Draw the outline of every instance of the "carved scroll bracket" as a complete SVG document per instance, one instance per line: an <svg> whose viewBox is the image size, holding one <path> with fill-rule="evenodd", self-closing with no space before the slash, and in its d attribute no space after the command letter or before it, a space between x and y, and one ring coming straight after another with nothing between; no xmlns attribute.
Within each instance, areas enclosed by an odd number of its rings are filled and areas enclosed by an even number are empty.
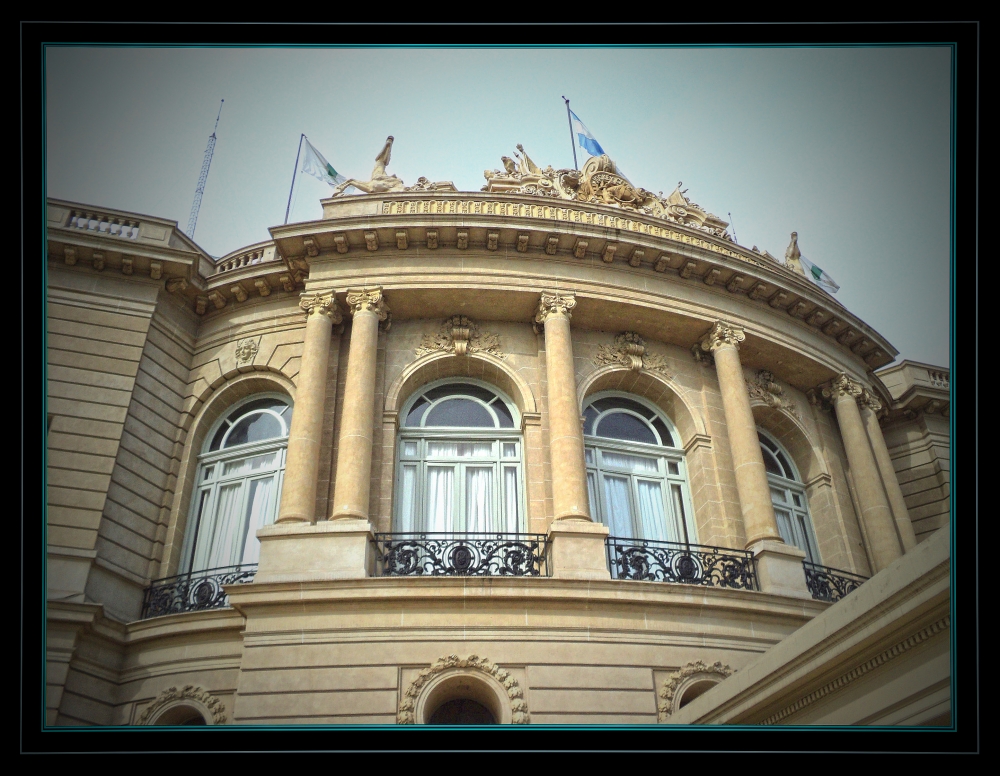
<svg viewBox="0 0 1000 776"><path fill-rule="evenodd" d="M496 333L482 332L477 324L466 316L456 315L445 320L436 334L425 334L415 352L418 357L439 351L450 352L460 355L479 352L488 354L504 361L508 355L501 350L500 336Z"/></svg>
<svg viewBox="0 0 1000 776"><path fill-rule="evenodd" d="M666 360L663 356L647 353L644 339L635 332L627 331L616 336L614 345L600 345L594 360L596 366L615 365L623 366L634 371L646 370L656 372L665 376L670 376Z"/></svg>

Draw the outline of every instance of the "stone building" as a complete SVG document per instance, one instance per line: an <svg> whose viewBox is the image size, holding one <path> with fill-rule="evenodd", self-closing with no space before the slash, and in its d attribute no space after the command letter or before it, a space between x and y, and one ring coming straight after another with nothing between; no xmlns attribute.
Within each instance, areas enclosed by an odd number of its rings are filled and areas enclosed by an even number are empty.
<svg viewBox="0 0 1000 776"><path fill-rule="evenodd" d="M52 725L424 723L950 723L948 369L895 359L893 346L802 274L800 266L736 244L721 221L676 190L666 198L633 186L606 156L589 159L581 171L540 169L523 151L472 193L422 178L409 188L382 166L349 197L335 190L318 221L271 227L272 238L214 260L168 220L77 203L48 200L47 722Z"/></svg>

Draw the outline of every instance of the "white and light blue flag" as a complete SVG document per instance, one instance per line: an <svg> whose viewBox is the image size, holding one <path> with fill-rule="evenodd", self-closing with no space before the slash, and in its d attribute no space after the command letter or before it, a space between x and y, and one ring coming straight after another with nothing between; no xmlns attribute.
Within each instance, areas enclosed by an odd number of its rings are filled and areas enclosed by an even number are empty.
<svg viewBox="0 0 1000 776"><path fill-rule="evenodd" d="M576 136L579 146L592 156L599 156L605 153L599 142L595 139L593 135L574 112L570 109L573 131Z"/></svg>
<svg viewBox="0 0 1000 776"><path fill-rule="evenodd" d="M807 275L812 281L831 294L836 293L840 287L827 273L800 254L799 259L805 270Z"/></svg>
<svg viewBox="0 0 1000 776"><path fill-rule="evenodd" d="M306 148L301 171L311 175L335 187L345 182L347 178L336 170L306 138L305 143Z"/></svg>

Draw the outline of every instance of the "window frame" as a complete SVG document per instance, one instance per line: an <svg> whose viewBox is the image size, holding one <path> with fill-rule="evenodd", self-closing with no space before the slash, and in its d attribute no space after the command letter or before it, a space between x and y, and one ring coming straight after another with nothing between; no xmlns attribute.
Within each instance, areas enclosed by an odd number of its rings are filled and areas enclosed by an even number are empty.
<svg viewBox="0 0 1000 776"><path fill-rule="evenodd" d="M492 467L491 504L497 522L509 528L509 518L506 512L506 492L505 469L515 469L517 521L515 534L527 534L528 519L525 474L525 456L521 414L516 405L505 392L490 383L473 378L457 376L438 380L424 385L403 403L399 415L402 420L397 429L394 460L395 465L392 524L394 533L428 533L428 530L404 525L404 480L407 466L416 466L413 501L416 506L415 524L426 526L429 515L421 513L427 497L428 465L454 466L452 527L444 533L459 534L467 532L467 527L456 528L457 521L467 519L462 508L465 491L465 472L468 467ZM457 395L447 394L434 400L420 418L421 426L403 426L414 405L428 392L449 385L471 385L493 393L498 398L487 403L478 397L470 397L482 404L496 419L497 425L492 427L423 426L434 407ZM428 456L427 445L434 442L474 443L490 442L491 448L490 456ZM491 407L497 401L503 402L511 416L513 428L500 427L500 417ZM515 443L515 456L504 457L504 444ZM404 447L409 443L416 443L416 451L411 454ZM487 533L513 533L505 530Z"/></svg>
<svg viewBox="0 0 1000 776"><path fill-rule="evenodd" d="M638 479L656 480L662 483L664 525L662 527L665 536L670 536L670 521L674 523L680 534L676 539L665 539L681 544L697 544L697 526L690 490L689 475L684 448L675 445L653 444L604 437L584 433L584 444L589 504L592 519L608 527L614 536L610 518L605 520L606 486L604 475L628 477L631 518L631 536L619 537L640 541L645 540L656 541L654 537L641 536L643 519L638 506ZM623 391L608 390L594 393L586 397L583 406L584 418L589 407L602 399L624 399L644 407L664 424L672 442L679 439L676 426L662 410L643 397ZM654 475L604 464L604 451L657 459L657 471ZM663 437L648 417L644 417L627 406L599 411L593 422L595 432L602 419L612 412L620 412L641 418L661 442ZM678 486L682 515L676 515L673 486ZM677 464L677 473L670 472L670 464ZM591 490L591 476L597 488Z"/></svg>
<svg viewBox="0 0 1000 776"><path fill-rule="evenodd" d="M794 460L787 450L774 435L757 426L758 435L771 442L784 457L787 467L775 456L779 467L792 475L791 478L780 476L766 470L766 457L765 469L771 494L772 507L775 512L775 519L780 535L782 526L776 510L787 511L790 515L793 537L793 541L782 535L783 541L806 552L806 561L821 565L821 557L814 529L805 486ZM800 527L807 547L803 547L794 539L794 535ZM782 491L786 499L784 503L776 503L774 493L776 489ZM796 495L801 498L801 505L794 504ZM762 457L767 446L761 441ZM800 526L797 522L804 517Z"/></svg>

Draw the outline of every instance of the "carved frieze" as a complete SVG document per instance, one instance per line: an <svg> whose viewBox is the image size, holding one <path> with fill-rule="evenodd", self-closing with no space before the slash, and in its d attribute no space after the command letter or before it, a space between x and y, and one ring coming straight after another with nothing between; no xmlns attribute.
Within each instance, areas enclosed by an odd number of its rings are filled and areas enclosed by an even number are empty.
<svg viewBox="0 0 1000 776"><path fill-rule="evenodd" d="M220 700L203 687L192 685L186 685L182 687L172 686L167 688L157 695L155 699L147 706L137 720L136 724L143 725L148 725L155 720L161 710L168 705L178 701L192 701L204 707L212 716L213 724L224 724L227 719L225 706Z"/></svg>
<svg viewBox="0 0 1000 776"><path fill-rule="evenodd" d="M620 334L615 338L614 345L600 345L594 360L595 365L599 366L612 365L623 366L634 371L646 370L656 372L665 376L670 376L665 358L659 355L646 353L645 342L637 333L628 331Z"/></svg>
<svg viewBox="0 0 1000 776"><path fill-rule="evenodd" d="M454 654L439 659L432 665L422 670L406 689L402 695L398 709L397 724L414 724L417 700L423 687L438 674L451 669L463 669L485 674L498 682L506 691L510 704L513 724L526 724L530 722L528 707L518 682L511 674L486 658L473 654L463 659Z"/></svg>
<svg viewBox="0 0 1000 776"><path fill-rule="evenodd" d="M477 352L486 353L504 361L508 355L502 351L499 334L481 331L477 324L466 316L456 315L444 321L436 333L423 335L420 346L415 351L418 357L440 351L464 355Z"/></svg>
<svg viewBox="0 0 1000 776"><path fill-rule="evenodd" d="M765 369L761 369L754 372L751 378L746 379L748 392L751 398L758 399L773 408L785 410L796 417L800 416L794 403L785 396L783 387L776 380L772 372Z"/></svg>

